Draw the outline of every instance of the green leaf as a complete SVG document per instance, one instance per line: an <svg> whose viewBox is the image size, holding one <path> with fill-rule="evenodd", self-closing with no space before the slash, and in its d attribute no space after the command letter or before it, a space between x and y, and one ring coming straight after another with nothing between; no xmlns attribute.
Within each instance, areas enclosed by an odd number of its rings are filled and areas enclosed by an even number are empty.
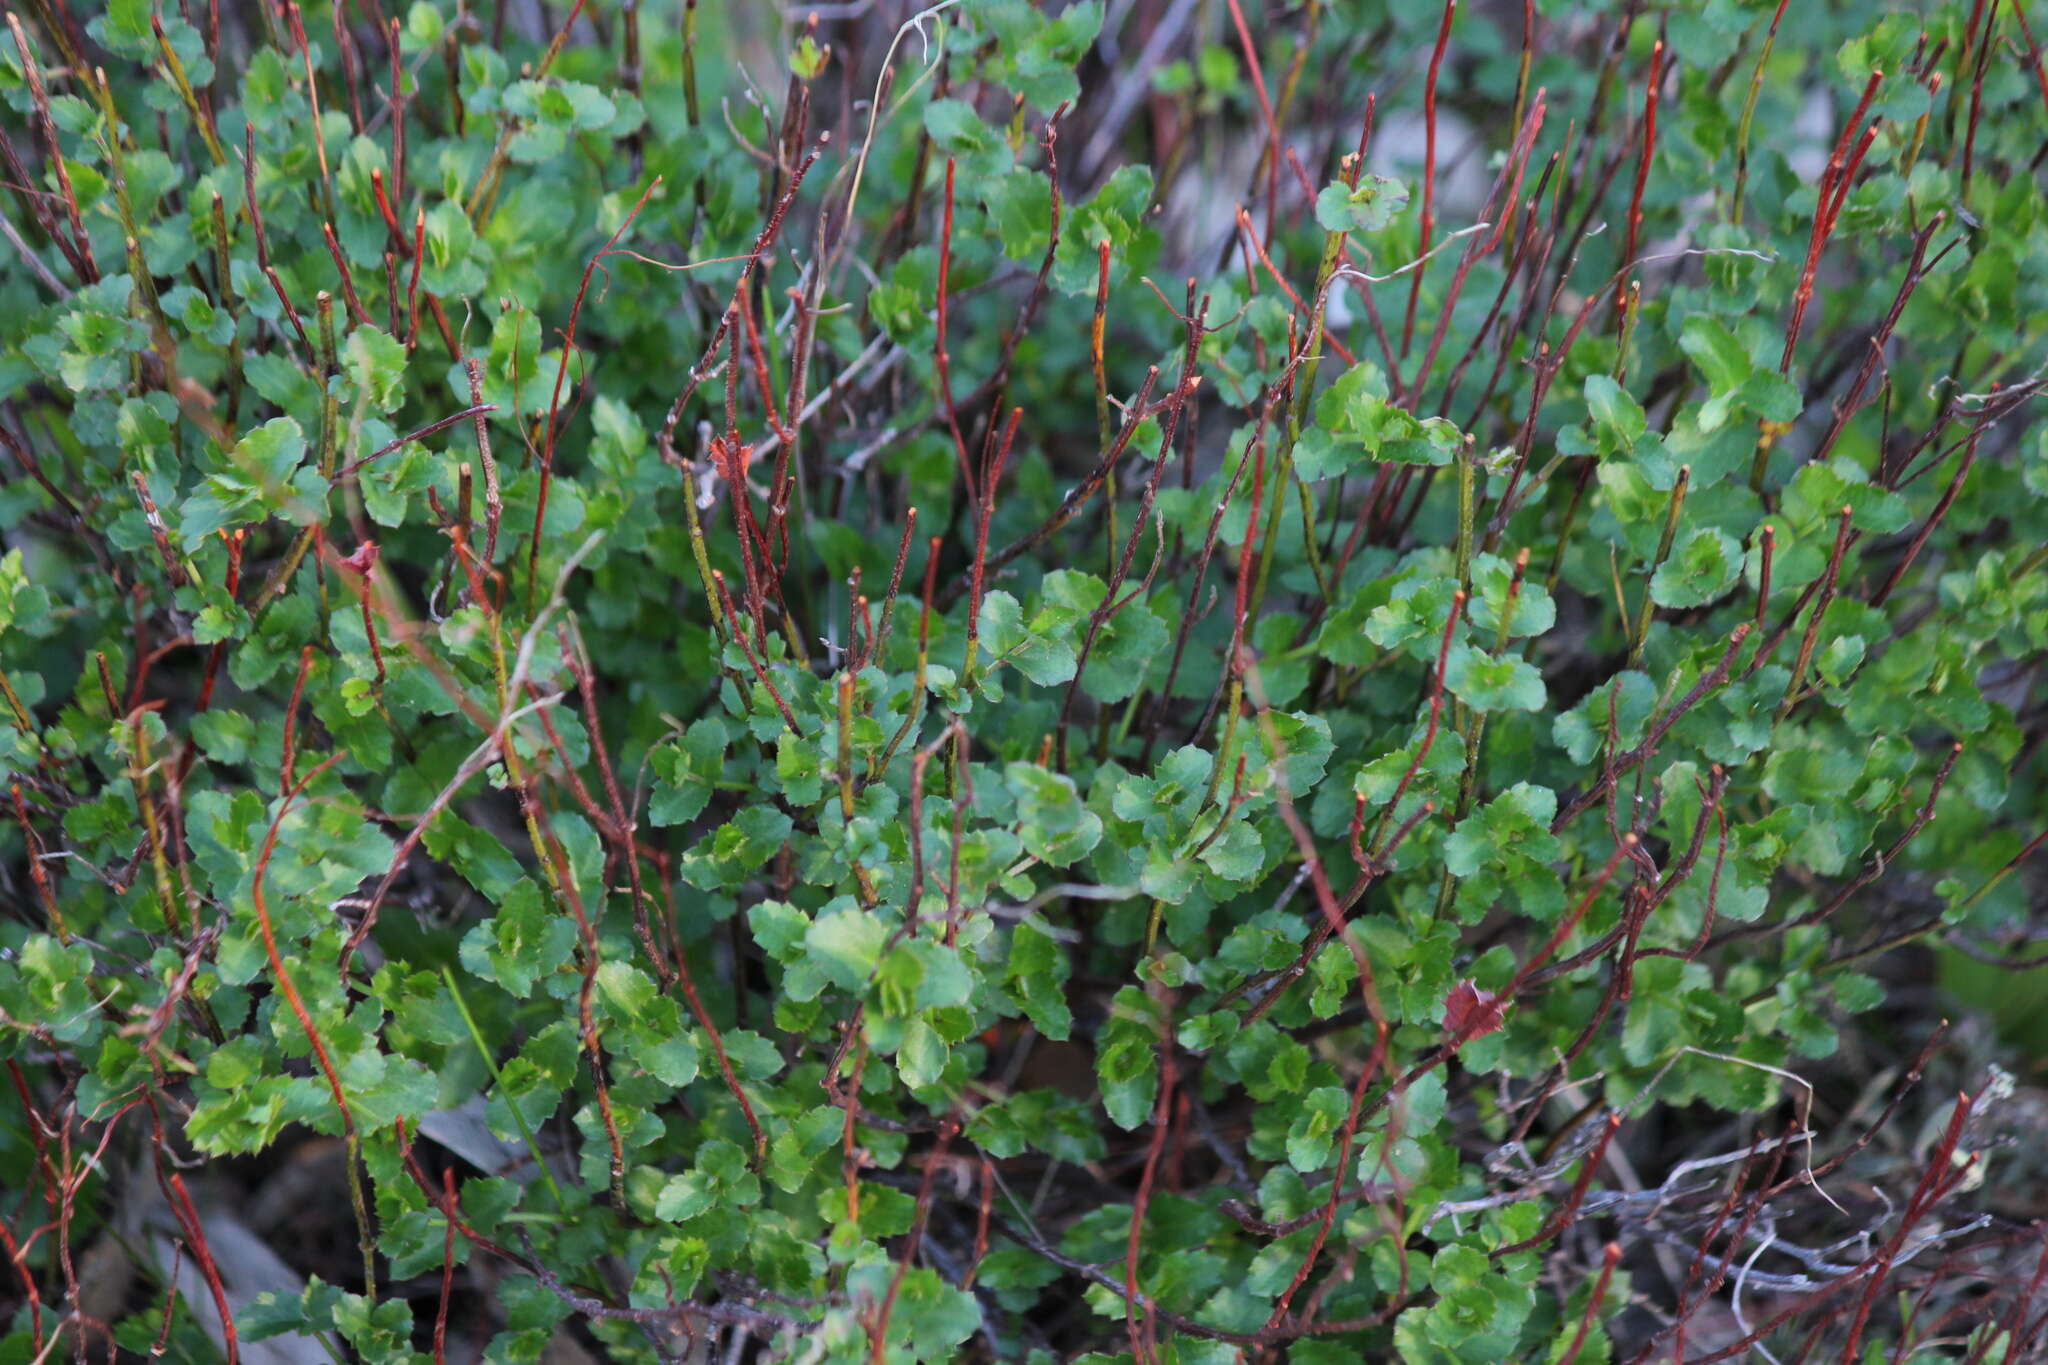
<svg viewBox="0 0 2048 1365"><path fill-rule="evenodd" d="M1499 866L1510 858L1545 864L1558 856L1561 846L1547 828L1557 809L1556 795L1548 788L1519 782L1461 822L1445 844L1445 866L1454 876L1469 877L1485 866Z"/></svg>
<svg viewBox="0 0 2048 1365"><path fill-rule="evenodd" d="M800 39L791 56L790 65L792 73L801 80L808 81L816 78L823 70L829 59L829 49L820 47L809 34L805 34Z"/></svg>
<svg viewBox="0 0 2048 1365"><path fill-rule="evenodd" d="M1679 340L1680 347L1702 372L1715 396L1732 393L1756 368L1751 357L1722 321L1709 315L1696 313L1686 317L1682 325Z"/></svg>
<svg viewBox="0 0 2048 1365"><path fill-rule="evenodd" d="M1453 577L1401 577L1393 586L1386 604L1373 610L1365 620L1365 636L1385 650L1403 650L1415 659L1435 664L1458 585Z"/></svg>
<svg viewBox="0 0 2048 1365"><path fill-rule="evenodd" d="M1073 1015L1065 1000L1063 984L1072 971L1066 955L1055 939L1027 921L1019 923L1013 933L1005 971L1006 981L1038 1031L1051 1040L1062 1041L1071 1035Z"/></svg>
<svg viewBox="0 0 2048 1365"><path fill-rule="evenodd" d="M1485 640L1497 638L1502 616L1512 597L1513 613L1507 633L1510 639L1541 635L1551 629L1556 619L1556 605L1543 583L1530 581L1526 573L1517 584L1513 565L1500 557L1483 553L1474 557L1471 566L1473 595L1468 607L1472 624Z"/></svg>
<svg viewBox="0 0 2048 1365"><path fill-rule="evenodd" d="M1743 558L1741 548L1731 536L1713 527L1702 527L1685 534L1674 546L1669 557L1651 578L1650 596L1657 605L1672 608L1696 607L1717 598L1731 588L1741 571Z"/></svg>
<svg viewBox="0 0 2048 1365"><path fill-rule="evenodd" d="M348 375L378 412L387 413L395 411L403 402L407 352L403 343L373 326L361 325L352 331L344 348L344 359Z"/></svg>
<svg viewBox="0 0 2048 1365"><path fill-rule="evenodd" d="M1402 182L1370 173L1361 175L1355 189L1336 182L1323 188L1316 200L1316 217L1320 226L1331 232L1378 232L1387 227L1409 202L1409 191Z"/></svg>
<svg viewBox="0 0 2048 1365"><path fill-rule="evenodd" d="M650 823L659 826L686 824L702 813L723 770L726 750L730 737L724 723L716 717L706 717L693 722L678 742L656 750L652 760L657 779L648 807Z"/></svg>
<svg viewBox="0 0 2048 1365"><path fill-rule="evenodd" d="M1003 254L1011 260L1034 261L1043 256L1050 235L1051 217L1050 184L1044 175L1022 168L1012 168L1004 174L982 177L980 185L982 203L1001 240Z"/></svg>
<svg viewBox="0 0 2048 1365"><path fill-rule="evenodd" d="M1611 434L1622 451L1631 450L1647 429L1647 416L1633 397L1608 376L1595 374L1585 380L1585 397L1593 420L1602 431Z"/></svg>
<svg viewBox="0 0 2048 1365"><path fill-rule="evenodd" d="M711 1139L697 1150L694 1169L672 1176L662 1188L655 1201L655 1216L669 1222L687 1222L716 1207L737 1208L757 1204L762 1196L758 1178L748 1170L745 1153L737 1144L721 1139Z"/></svg>
<svg viewBox="0 0 2048 1365"><path fill-rule="evenodd" d="M1247 883L1256 881L1265 868L1264 846L1256 830L1248 823L1234 823L1219 837L1209 842L1199 855L1201 862L1218 876L1232 882Z"/></svg>
<svg viewBox="0 0 2048 1365"><path fill-rule="evenodd" d="M1349 1108L1348 1095L1340 1087L1319 1087L1304 1096L1288 1131L1286 1142L1287 1161L1295 1170L1305 1173L1321 1170L1331 1159L1340 1128Z"/></svg>
<svg viewBox="0 0 2048 1365"><path fill-rule="evenodd" d="M1073 680L1077 664L1076 651L1065 638L1036 632L1025 627L1021 606L1013 595L996 589L984 596L979 617L980 642L996 657L1018 668L1033 682L1041 686L1056 686Z"/></svg>
<svg viewBox="0 0 2048 1365"><path fill-rule="evenodd" d="M1104 831L1100 817L1081 803L1074 780L1034 764L1013 761L1004 768L1006 783L1016 805L1020 835L1025 851L1054 866L1068 866L1093 849Z"/></svg>
<svg viewBox="0 0 2048 1365"><path fill-rule="evenodd" d="M252 482L271 485L283 483L303 460L307 450L307 442L297 422L288 416L273 419L250 431L237 445L229 457Z"/></svg>
<svg viewBox="0 0 2048 1365"><path fill-rule="evenodd" d="M569 963L576 933L573 921L548 909L539 886L522 877L501 900L495 915L469 930L461 942L461 961L470 972L495 982L517 998L530 997L538 980Z"/></svg>
<svg viewBox="0 0 2048 1365"><path fill-rule="evenodd" d="M1453 649L1445 670L1447 687L1462 701L1480 711L1515 710L1541 710L1547 697L1541 676L1531 664L1512 653L1496 657L1467 646L1461 646Z"/></svg>
<svg viewBox="0 0 2048 1365"><path fill-rule="evenodd" d="M1097 1042L1097 1074L1105 1107L1112 1122L1127 1131L1136 1128L1149 1120L1158 1090L1157 1048L1159 1040L1156 1006L1144 991L1132 985L1119 990Z"/></svg>
<svg viewBox="0 0 2048 1365"><path fill-rule="evenodd" d="M1686 1009L1678 991L1689 964L1667 957L1640 959L1638 964L1622 1034L1621 1050L1632 1065L1645 1066L1661 1059L1684 1040Z"/></svg>
<svg viewBox="0 0 2048 1365"><path fill-rule="evenodd" d="M948 154L962 154L983 151L996 144L996 137L970 105L958 99L939 99L926 104L923 117L926 129L936 144Z"/></svg>
<svg viewBox="0 0 2048 1365"><path fill-rule="evenodd" d="M833 984L849 992L864 992L872 977L888 934L887 928L873 913L855 907L823 916L813 923L804 939L810 961L821 969Z"/></svg>
<svg viewBox="0 0 2048 1365"><path fill-rule="evenodd" d="M909 1022L896 1056L897 1070L905 1085L915 1090L927 1088L937 1083L945 1070L948 1054L947 1044L923 1018L913 1018Z"/></svg>
<svg viewBox="0 0 2048 1365"><path fill-rule="evenodd" d="M1568 753L1574 763L1587 764L1609 743L1610 731L1617 752L1632 748L1641 738L1657 697L1655 686L1646 674L1631 671L1621 673L1592 691L1577 707L1557 717L1552 727L1553 740Z"/></svg>
<svg viewBox="0 0 2048 1365"><path fill-rule="evenodd" d="M1090 1107L1052 1090L1034 1090L1007 1095L984 1106L969 1124L966 1132L971 1141L991 1154L1006 1159L1034 1149L1061 1161L1084 1163L1101 1159L1106 1150L1104 1137Z"/></svg>

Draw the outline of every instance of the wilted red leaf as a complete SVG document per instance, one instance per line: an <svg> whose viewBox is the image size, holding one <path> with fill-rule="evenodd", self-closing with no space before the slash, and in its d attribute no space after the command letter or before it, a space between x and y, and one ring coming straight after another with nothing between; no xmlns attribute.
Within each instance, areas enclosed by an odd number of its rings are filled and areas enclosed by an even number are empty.
<svg viewBox="0 0 2048 1365"><path fill-rule="evenodd" d="M341 559L341 565L358 574L367 575L374 570L379 554L379 547L375 542L366 540L354 551Z"/></svg>
<svg viewBox="0 0 2048 1365"><path fill-rule="evenodd" d="M1457 983L1445 998L1445 1027L1454 1044L1460 1044L1501 1029L1503 1023L1503 1009L1499 997L1494 993L1478 987L1470 978Z"/></svg>

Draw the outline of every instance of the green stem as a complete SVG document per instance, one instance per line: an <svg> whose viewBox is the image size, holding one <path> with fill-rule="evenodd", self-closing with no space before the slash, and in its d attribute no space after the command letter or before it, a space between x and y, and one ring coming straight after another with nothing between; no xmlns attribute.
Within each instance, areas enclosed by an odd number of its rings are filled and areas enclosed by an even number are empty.
<svg viewBox="0 0 2048 1365"><path fill-rule="evenodd" d="M1666 562L1675 538L1675 534L1689 486L1690 466L1681 466L1673 490L1658 550L1651 568L1652 579ZM1646 645L1647 636L1654 616L1655 604L1646 587L1641 613L1632 633L1631 648L1627 667L1633 669L1639 664Z"/></svg>
<svg viewBox="0 0 2048 1365"><path fill-rule="evenodd" d="M1232 761L1231 750L1242 704L1243 684L1241 679L1233 678L1229 686L1227 714L1216 759L1209 782L1197 815L1213 804L1225 766Z"/></svg>
<svg viewBox="0 0 2048 1365"><path fill-rule="evenodd" d="M494 1057L462 995L451 970L444 966L442 972L458 1012L465 1024L496 1086L505 1099L537 1170L551 1192L559 1210L567 1212L567 1203L538 1147L535 1137L514 1096L505 1087L503 1077Z"/></svg>
<svg viewBox="0 0 2048 1365"><path fill-rule="evenodd" d="M1280 491L1299 481L1294 474L1293 451L1304 426L1320 361L1320 349L1324 333L1324 304L1330 279L1339 261L1346 233L1329 232L1319 267L1314 294L1316 305L1287 420L1285 440L1279 454L1274 496L1263 535L1264 539L1247 615L1248 619L1257 620L1269 582L1279 527L1285 501ZM1311 503L1304 498L1304 536L1313 571L1328 595L1316 549Z"/></svg>
<svg viewBox="0 0 2048 1365"><path fill-rule="evenodd" d="M731 634L715 584L704 534L697 507L694 481L695 467L685 460L682 464L687 531L692 554L706 596L716 635L721 638Z"/></svg>
<svg viewBox="0 0 2048 1365"><path fill-rule="evenodd" d="M1730 221L1739 224L1742 218L1748 171L1748 152L1751 129L1764 75L1764 70L1773 50L1778 22L1774 16L1754 70L1738 127L1736 142L1736 167Z"/></svg>
<svg viewBox="0 0 2048 1365"><path fill-rule="evenodd" d="M1469 593L1471 589L1470 574L1476 513L1475 502L1475 464L1472 438L1467 435L1455 459L1458 483L1459 519L1456 542L1456 574L1459 587Z"/></svg>

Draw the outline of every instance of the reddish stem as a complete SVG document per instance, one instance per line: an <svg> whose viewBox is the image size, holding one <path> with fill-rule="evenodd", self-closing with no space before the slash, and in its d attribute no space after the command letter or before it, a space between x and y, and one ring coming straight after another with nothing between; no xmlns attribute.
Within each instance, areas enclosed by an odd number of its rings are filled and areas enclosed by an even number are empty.
<svg viewBox="0 0 2048 1365"><path fill-rule="evenodd" d="M270 262L266 234L258 203L256 180L255 130L253 124L247 128L244 171L245 207L251 223L259 269L270 283L287 319L298 338L306 356L311 357L317 353L277 272Z"/></svg>
<svg viewBox="0 0 2048 1365"><path fill-rule="evenodd" d="M454 1270L454 1241L456 1230L456 1220L452 1215L456 1200L453 1167L443 1170L443 1205L450 1215L445 1217L443 1265L440 1292L432 1338L434 1365L446 1365L446 1333Z"/></svg>
<svg viewBox="0 0 2048 1365"><path fill-rule="evenodd" d="M288 791L292 788L295 759L295 730L296 718L316 648L309 644L302 649L301 660L283 724L281 774L281 786Z"/></svg>
<svg viewBox="0 0 2048 1365"><path fill-rule="evenodd" d="M1428 256L1434 228L1434 189L1437 153L1437 96L1438 80L1450 33L1458 0L1445 0L1442 18L1427 73L1424 96L1425 138L1424 177L1418 248L1418 261ZM1414 272L1403 326L1401 354L1406 356L1411 342L1421 283L1424 270L1418 267Z"/></svg>
<svg viewBox="0 0 2048 1365"><path fill-rule="evenodd" d="M409 352L416 346L419 329L419 304L421 273L425 252L424 210L416 210L411 259L411 268L407 292L407 310L409 319L405 346Z"/></svg>
<svg viewBox="0 0 2048 1365"><path fill-rule="evenodd" d="M887 1365L887 1327L907 1273L920 1248L923 1235L929 1220L935 1189L935 1181L950 1145L960 1128L959 1122L949 1116L941 1124L936 1146L926 1157L912 1224L903 1251L871 1329L872 1365ZM852 1103L849 1099L849 1124L851 1121Z"/></svg>
<svg viewBox="0 0 2048 1365"><path fill-rule="evenodd" d="M4 1219L0 1219L0 1240L23 1285L25 1296L31 1312L32 1342L38 1359L44 1354L44 1342L42 1316L42 1301L34 1278L26 1264L24 1251L11 1232Z"/></svg>
<svg viewBox="0 0 2048 1365"><path fill-rule="evenodd" d="M1276 268L1265 248L1259 241L1247 214L1240 206L1237 212L1237 221L1249 245L1269 275L1312 327L1315 314ZM1356 364L1355 356L1340 338L1325 329L1323 339L1348 366Z"/></svg>
<svg viewBox="0 0 2048 1365"><path fill-rule="evenodd" d="M775 396L774 387L754 318L750 294L744 291L737 297L742 328L757 386L762 396L768 421L779 440L786 446L795 439L794 432L783 423Z"/></svg>
<svg viewBox="0 0 2048 1365"><path fill-rule="evenodd" d="M1587 1303L1574 1337L1559 1365L1574 1365L1595 1321L1615 1269L1623 1251L1618 1243L1609 1242L1604 1249L1602 1269Z"/></svg>
<svg viewBox="0 0 2048 1365"><path fill-rule="evenodd" d="M1462 589L1455 592L1442 635L1436 664L1430 679L1429 717L1423 740L1388 803L1381 821L1381 829L1392 818L1408 788L1418 774L1435 740L1439 729L1449 651L1461 613L1467 601L1467 594ZM1372 862L1383 863L1390 849L1382 848L1375 851Z"/></svg>
<svg viewBox="0 0 2048 1365"><path fill-rule="evenodd" d="M789 706L767 672L762 660L756 655L745 631L736 626L731 635L740 646L750 668L766 690L792 732L801 734L802 730ZM722 572L714 569L712 578L728 620L737 620L739 614Z"/></svg>
<svg viewBox="0 0 2048 1365"><path fill-rule="evenodd" d="M255 864L251 893L268 958L278 985L306 1036L330 1089L345 1130L353 1137L353 1121L339 1077L323 1040L315 1026L278 947L263 888L264 878L275 849L282 822L293 801L319 776L345 756L339 752L325 759L297 785L285 784L276 815L270 821Z"/></svg>
<svg viewBox="0 0 2048 1365"><path fill-rule="evenodd" d="M2041 92L2044 106L2048 108L2048 67L2044 67L2042 51L2033 34L2025 13L2025 4L2021 0L2010 6L2019 24L2027 51L2027 63Z"/></svg>
<svg viewBox="0 0 2048 1365"><path fill-rule="evenodd" d="M662 178L656 175L648 184L615 231L587 263L572 305L547 415L533 531L528 554L528 611L533 611L543 521L548 503L557 438L557 422L562 390L571 356L575 349L578 324L592 276L604 258L611 253L660 183Z"/></svg>
<svg viewBox="0 0 2048 1365"><path fill-rule="evenodd" d="M371 168L370 176L374 200L386 227L387 233L401 254L408 257L412 255L412 242L401 227L390 198L387 193L384 176L380 168Z"/></svg>
<svg viewBox="0 0 2048 1365"><path fill-rule="evenodd" d="M343 253L331 223L322 222L322 230L325 241L340 278L346 303L352 317L361 325L373 325L372 320L363 306L355 288L350 268Z"/></svg>
<svg viewBox="0 0 2048 1365"><path fill-rule="evenodd" d="M1635 261L1642 221L1642 200L1655 151L1659 94L1665 70L1664 61L1665 47L1660 39L1652 49L1644 110L1642 148L1632 192L1628 215L1625 244L1621 259L1625 266ZM1617 317L1622 307L1623 295L1617 291L1616 300Z"/></svg>
<svg viewBox="0 0 2048 1365"><path fill-rule="evenodd" d="M1883 584L1868 602L1871 607L1880 607L1897 588L1908 570L1956 499L1976 459L1980 435L1973 435L1965 446L1962 458L1955 472L1927 520L1915 535Z"/></svg>
<svg viewBox="0 0 2048 1365"><path fill-rule="evenodd" d="M970 605L968 618L965 659L968 677L972 677L978 633L978 617L984 594L987 566L987 539L997 491L1022 412L1022 407L1014 407L1005 426L998 450L985 470L977 523L975 551L971 572Z"/></svg>
<svg viewBox="0 0 2048 1365"><path fill-rule="evenodd" d="M181 1175L173 1170L168 1176L168 1184L175 1197L174 1213L182 1225L214 1302L221 1324L228 1365L239 1365L239 1347L237 1331L221 1277L213 1257L198 1214Z"/></svg>
<svg viewBox="0 0 2048 1365"><path fill-rule="evenodd" d="M1265 154L1268 160L1269 187L1271 183L1271 173L1277 169L1281 141L1275 111L1269 95L1257 49L1238 0L1228 0L1228 7L1240 44L1267 129L1267 145ZM1277 211L1277 195L1269 189L1268 220L1268 236L1272 232Z"/></svg>
<svg viewBox="0 0 2048 1365"><path fill-rule="evenodd" d="M1150 1142L1133 1204L1127 1237L1124 1275L1126 1327L1135 1365L1158 1359L1156 1349L1151 1347L1151 1339L1156 1333L1156 1316L1147 1302L1142 1323L1139 1316L1138 1262L1144 1224L1169 1126L1176 1070L1174 1063L1170 1017L1163 1022L1159 1049L1160 1087L1157 1095Z"/></svg>
<svg viewBox="0 0 2048 1365"><path fill-rule="evenodd" d="M1818 262L1863 156L1876 132L1875 121L1851 147L1883 76L1882 70L1874 70L1852 115L1846 123L1822 176L1808 250L1795 296L1781 360L1781 373L1788 373L1804 317L1813 292Z"/></svg>
<svg viewBox="0 0 2048 1365"><path fill-rule="evenodd" d="M946 164L941 229L938 247L937 285L933 361L941 399L955 447L961 473L970 502L978 502L979 495L965 439L952 393L948 339L948 302L951 247L954 225L955 158L949 157Z"/></svg>

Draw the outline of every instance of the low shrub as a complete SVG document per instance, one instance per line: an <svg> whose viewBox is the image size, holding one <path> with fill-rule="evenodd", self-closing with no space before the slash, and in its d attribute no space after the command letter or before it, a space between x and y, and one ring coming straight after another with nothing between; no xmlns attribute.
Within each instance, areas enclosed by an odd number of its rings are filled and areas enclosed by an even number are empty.
<svg viewBox="0 0 2048 1365"><path fill-rule="evenodd" d="M8 913L0 921L5 1362L53 1359L1342 1362L2038 1359L2048 1278L2040 1155L2009 1140L2043 1113L2023 970L2038 966L2048 606L2047 90L2039 4L1941 0L1907 16L1858 5L990 0L769 5L35 2L0 44L8 253L0 275L0 730Z"/></svg>

